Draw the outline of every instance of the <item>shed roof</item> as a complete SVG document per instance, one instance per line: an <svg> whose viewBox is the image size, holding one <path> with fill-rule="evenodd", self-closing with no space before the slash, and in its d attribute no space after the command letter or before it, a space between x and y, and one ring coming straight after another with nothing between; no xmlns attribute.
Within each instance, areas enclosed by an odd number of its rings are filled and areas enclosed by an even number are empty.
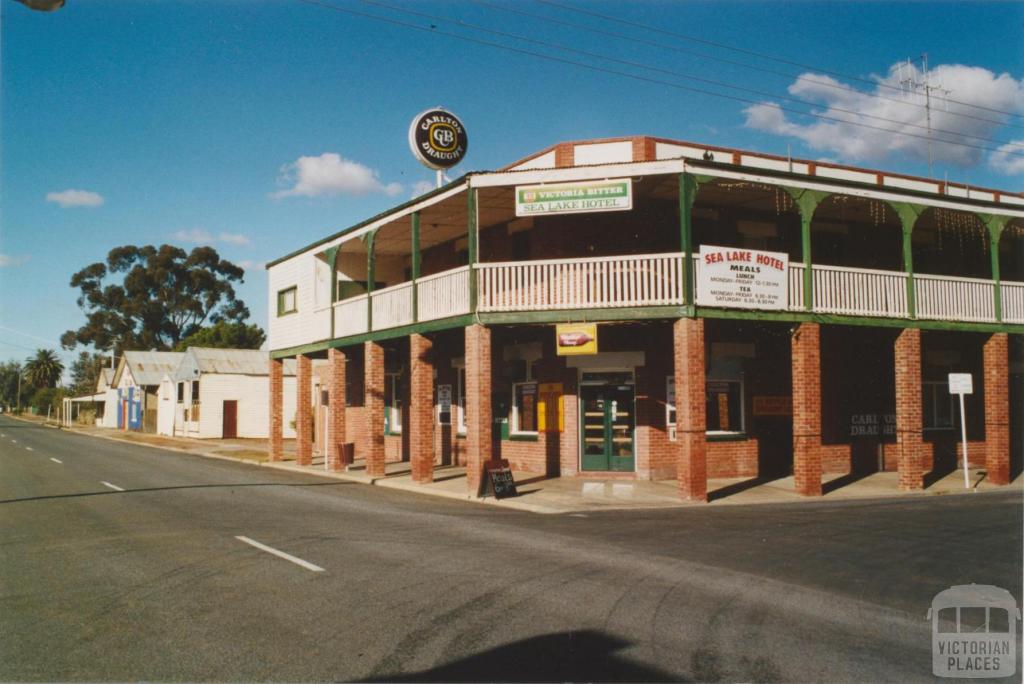
<svg viewBox="0 0 1024 684"><path fill-rule="evenodd" d="M242 349L233 349L190 347L186 353L193 356L199 369L203 373L241 374L250 375L267 375L269 365L269 353L265 351Z"/></svg>
<svg viewBox="0 0 1024 684"><path fill-rule="evenodd" d="M124 356L124 362L128 367L136 384L142 386L159 385L164 375L173 373L186 354L182 352L130 351L125 351Z"/></svg>

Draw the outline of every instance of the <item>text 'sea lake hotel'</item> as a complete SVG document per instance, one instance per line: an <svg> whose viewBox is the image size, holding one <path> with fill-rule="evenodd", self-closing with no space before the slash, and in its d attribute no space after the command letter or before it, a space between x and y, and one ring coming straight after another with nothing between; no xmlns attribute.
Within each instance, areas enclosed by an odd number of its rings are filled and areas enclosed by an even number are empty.
<svg viewBox="0 0 1024 684"><path fill-rule="evenodd" d="M897 471L901 489L921 489L931 471L955 468L960 451L960 405L947 386L949 373L970 373L974 391L965 398L969 458L995 484L1007 484L1021 454L1022 335L1024 331L1024 194L650 137L562 142L493 172L470 172L437 189L269 263L271 381L271 457L281 458L283 425L296 424L298 463L309 463L314 448L326 453L331 468L345 468L353 458L372 475L383 475L388 461L409 461L414 481L431 482L437 468L465 469L469 492L479 491L485 461L505 458L515 470L549 476L653 480L676 479L683 499L707 500L707 478L792 475L799 494L821 495L823 474ZM297 415L283 415L282 361L296 358L298 397Z"/></svg>

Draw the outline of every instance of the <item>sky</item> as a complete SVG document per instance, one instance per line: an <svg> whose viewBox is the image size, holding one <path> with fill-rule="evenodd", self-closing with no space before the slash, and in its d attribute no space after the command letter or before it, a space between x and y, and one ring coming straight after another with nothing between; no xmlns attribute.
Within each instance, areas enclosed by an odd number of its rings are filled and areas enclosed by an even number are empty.
<svg viewBox="0 0 1024 684"><path fill-rule="evenodd" d="M82 267L104 259L110 248L130 244L210 245L247 272L238 292L259 325L266 327L266 263L432 188L434 173L417 162L408 150L407 129L414 114L441 105L461 117L469 135L468 156L449 175L499 168L559 141L633 135L650 135L927 176L928 145L923 96L899 85L905 79L932 86L933 177L1015 192L1024 188L1024 3L610 2L474 0L447 2L372 0L70 0L56 13L35 12L12 0L0 1L0 360L23 360L39 347L56 348L69 365L75 352L59 350L60 334L86 322L68 280Z"/></svg>

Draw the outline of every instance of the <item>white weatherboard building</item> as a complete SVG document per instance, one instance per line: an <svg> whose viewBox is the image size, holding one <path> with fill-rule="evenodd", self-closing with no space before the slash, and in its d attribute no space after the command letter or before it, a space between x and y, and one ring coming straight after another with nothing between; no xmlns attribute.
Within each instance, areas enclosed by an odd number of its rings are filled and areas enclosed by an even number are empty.
<svg viewBox="0 0 1024 684"><path fill-rule="evenodd" d="M268 374L269 357L266 351L191 347L185 352L176 367L161 379L159 394L158 432L165 435L220 439L241 438L267 438L268 432L269 399ZM295 414L295 374L294 363L285 369L284 388L286 416ZM285 436L295 436L289 419L284 427Z"/></svg>

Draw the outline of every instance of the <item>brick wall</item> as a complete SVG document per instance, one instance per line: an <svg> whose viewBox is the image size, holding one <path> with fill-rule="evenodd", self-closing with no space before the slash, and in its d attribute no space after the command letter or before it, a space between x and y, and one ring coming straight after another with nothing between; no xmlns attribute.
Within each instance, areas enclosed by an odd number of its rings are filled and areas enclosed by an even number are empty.
<svg viewBox="0 0 1024 684"><path fill-rule="evenodd" d="M794 486L798 493L810 496L820 496L822 492L821 479L822 467L820 366L820 326L815 323L802 323L792 335L793 436L794 444L793 464Z"/></svg>

